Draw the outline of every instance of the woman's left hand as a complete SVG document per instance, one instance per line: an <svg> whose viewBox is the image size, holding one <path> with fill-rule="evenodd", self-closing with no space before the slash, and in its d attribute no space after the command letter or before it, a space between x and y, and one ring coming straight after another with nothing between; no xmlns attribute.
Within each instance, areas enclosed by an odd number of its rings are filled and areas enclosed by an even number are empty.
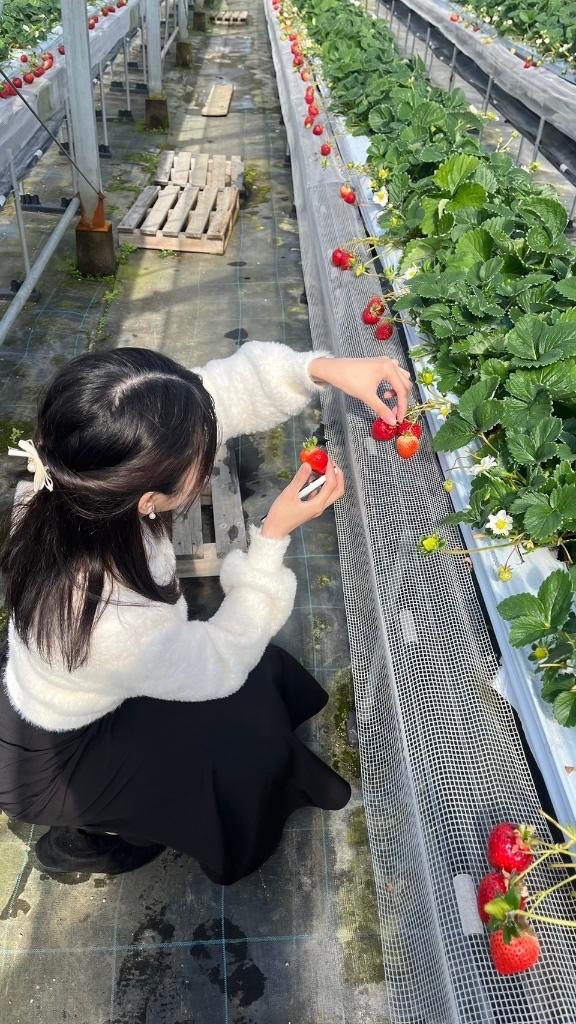
<svg viewBox="0 0 576 1024"><path fill-rule="evenodd" d="M360 399L374 411L376 415L390 424L403 421L407 411L408 399L412 385L410 374L399 365L397 360L386 357L348 358L330 358L320 357L309 364L309 373L315 382L330 384L351 396ZM378 389L384 380L394 389L383 392L385 398L397 397L397 405L390 409L378 395Z"/></svg>

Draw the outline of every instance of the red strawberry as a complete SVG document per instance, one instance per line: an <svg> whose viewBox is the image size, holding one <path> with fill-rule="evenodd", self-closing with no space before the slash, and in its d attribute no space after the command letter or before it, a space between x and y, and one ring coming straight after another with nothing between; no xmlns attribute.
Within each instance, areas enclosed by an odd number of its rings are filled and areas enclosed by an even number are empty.
<svg viewBox="0 0 576 1024"><path fill-rule="evenodd" d="M325 143L320 147L320 152L323 157L328 157L331 153L331 145L327 143Z"/></svg>
<svg viewBox="0 0 576 1024"><path fill-rule="evenodd" d="M296 32L292 32L289 36L289 40L292 42L297 42L299 38L298 34Z"/></svg>
<svg viewBox="0 0 576 1024"><path fill-rule="evenodd" d="M13 77L12 82L13 86L17 89L21 89L23 84L22 79L18 77Z"/></svg>
<svg viewBox="0 0 576 1024"><path fill-rule="evenodd" d="M298 43L294 42L290 48L293 55L296 55L300 53L300 48Z"/></svg>
<svg viewBox="0 0 576 1024"><path fill-rule="evenodd" d="M407 419L405 419L402 423L398 424L397 429L398 434L403 434L412 433L420 440L422 433L422 426L417 422Z"/></svg>
<svg viewBox="0 0 576 1024"><path fill-rule="evenodd" d="M305 82L309 80L311 76L309 71L305 70L300 73L301 80Z"/></svg>
<svg viewBox="0 0 576 1024"><path fill-rule="evenodd" d="M65 53L65 48L64 44L60 44L58 47L58 52L62 55L66 54Z"/></svg>
<svg viewBox="0 0 576 1024"><path fill-rule="evenodd" d="M496 826L491 832L488 839L488 861L494 867L499 868L509 873L523 871L531 865L533 858L529 843L532 833L524 826L519 826L505 821Z"/></svg>
<svg viewBox="0 0 576 1024"><path fill-rule="evenodd" d="M354 257L352 253L345 251L342 255L341 261L339 265L341 270L346 271L350 269L354 261Z"/></svg>
<svg viewBox="0 0 576 1024"><path fill-rule="evenodd" d="M296 67L300 67L304 64L304 60L302 56L298 56L293 58L293 65Z"/></svg>
<svg viewBox="0 0 576 1024"><path fill-rule="evenodd" d="M28 72L23 76L24 78L24 82L28 84L32 84L34 81L34 76L32 73Z"/></svg>
<svg viewBox="0 0 576 1024"><path fill-rule="evenodd" d="M385 320L378 324L375 333L376 339L380 341L387 341L392 337L394 330L392 322L388 320Z"/></svg>
<svg viewBox="0 0 576 1024"><path fill-rule="evenodd" d="M502 975L510 975L520 973L529 969L539 961L540 947L538 939L531 929L521 930L517 936L512 936L509 943L505 942L503 929L493 932L490 937L490 950L495 970Z"/></svg>
<svg viewBox="0 0 576 1024"><path fill-rule="evenodd" d="M380 441L386 441L391 440L396 437L397 431L396 425L389 424L381 418L378 418L372 423L371 434L374 439Z"/></svg>
<svg viewBox="0 0 576 1024"><path fill-rule="evenodd" d="M370 306L363 310L362 315L362 320L365 324L370 325L374 325L378 323L379 318L379 314L373 310Z"/></svg>
<svg viewBox="0 0 576 1024"><path fill-rule="evenodd" d="M311 437L305 441L302 449L300 453L300 462L309 464L312 467L313 471L320 474L324 472L328 463L328 457L327 452L323 449L318 447L318 441L316 437Z"/></svg>
<svg viewBox="0 0 576 1024"><path fill-rule="evenodd" d="M319 110L317 106L313 103L309 105L308 110L309 114L313 117L317 117L319 114Z"/></svg>
<svg viewBox="0 0 576 1024"><path fill-rule="evenodd" d="M450 17L450 21L455 23L459 22L459 15L455 14L452 14Z"/></svg>
<svg viewBox="0 0 576 1024"><path fill-rule="evenodd" d="M348 193L343 197L345 202L351 205L355 203L356 201L356 197L355 193L352 191Z"/></svg>
<svg viewBox="0 0 576 1024"><path fill-rule="evenodd" d="M39 78L43 76L45 72L45 71L44 67L38 67L33 71L34 77Z"/></svg>
<svg viewBox="0 0 576 1024"><path fill-rule="evenodd" d="M313 130L313 134L318 137L322 135L324 131L324 129L322 125L318 124L314 126Z"/></svg>
<svg viewBox="0 0 576 1024"><path fill-rule="evenodd" d="M313 101L315 95L314 86L310 86L306 89L305 96L305 100L308 104Z"/></svg>
<svg viewBox="0 0 576 1024"><path fill-rule="evenodd" d="M477 896L477 900L478 908L481 919L484 923L488 923L490 917L486 912L484 908L486 904L498 897L506 894L508 887L506 880L501 872L492 872L483 877L479 884Z"/></svg>
<svg viewBox="0 0 576 1024"><path fill-rule="evenodd" d="M532 61L529 59L524 62L523 67L526 69L528 69L532 67Z"/></svg>
<svg viewBox="0 0 576 1024"><path fill-rule="evenodd" d="M386 308L384 299L380 296L375 296L370 299L368 304L368 308L370 308L382 315Z"/></svg>
<svg viewBox="0 0 576 1024"><path fill-rule="evenodd" d="M340 190L340 194L342 198L345 198L348 194L353 193L353 189L346 183L341 185Z"/></svg>
<svg viewBox="0 0 576 1024"><path fill-rule="evenodd" d="M20 58L20 61L23 63L28 63L29 59L28 55L26 54L22 54Z"/></svg>
<svg viewBox="0 0 576 1024"><path fill-rule="evenodd" d="M310 128L313 126L314 122L314 118L309 115L304 119L304 127L306 128Z"/></svg>
<svg viewBox="0 0 576 1024"><path fill-rule="evenodd" d="M342 259L345 254L345 251L337 247L332 253L331 260L333 265L337 267L341 266Z"/></svg>
<svg viewBox="0 0 576 1024"><path fill-rule="evenodd" d="M400 457L404 459L409 459L415 455L418 451L420 446L420 441L414 432L407 432L396 437L396 449Z"/></svg>

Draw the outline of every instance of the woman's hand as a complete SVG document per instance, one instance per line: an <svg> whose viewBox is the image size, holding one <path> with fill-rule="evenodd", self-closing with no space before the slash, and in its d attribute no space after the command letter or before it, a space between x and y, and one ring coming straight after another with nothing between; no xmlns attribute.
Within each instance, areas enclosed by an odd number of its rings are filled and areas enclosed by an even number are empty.
<svg viewBox="0 0 576 1024"><path fill-rule="evenodd" d="M399 366L397 360L386 357L348 358L329 358L321 357L309 363L309 373L315 382L329 384L352 396L360 399L374 411L376 415L391 424L404 421L407 410L408 399L412 384L410 376L406 370ZM397 406L391 409L379 398L378 389L384 380L389 384L397 396ZM384 392L384 397L389 398L394 397L391 390Z"/></svg>
<svg viewBox="0 0 576 1024"><path fill-rule="evenodd" d="M326 482L305 501L299 497L300 490L304 487L312 472L311 467L307 464L302 465L289 485L284 489L273 503L261 529L262 536L272 539L283 539L303 524L319 516L344 494L345 487L343 473L329 460L325 471Z"/></svg>

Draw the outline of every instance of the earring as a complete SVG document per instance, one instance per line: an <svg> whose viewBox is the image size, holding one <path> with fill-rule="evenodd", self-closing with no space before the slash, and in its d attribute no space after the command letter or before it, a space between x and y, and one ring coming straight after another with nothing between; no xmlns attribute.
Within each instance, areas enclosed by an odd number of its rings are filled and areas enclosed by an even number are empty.
<svg viewBox="0 0 576 1024"><path fill-rule="evenodd" d="M151 520L155 520L156 518L156 514L154 510L154 507L152 506L151 510L148 514L148 518Z"/></svg>

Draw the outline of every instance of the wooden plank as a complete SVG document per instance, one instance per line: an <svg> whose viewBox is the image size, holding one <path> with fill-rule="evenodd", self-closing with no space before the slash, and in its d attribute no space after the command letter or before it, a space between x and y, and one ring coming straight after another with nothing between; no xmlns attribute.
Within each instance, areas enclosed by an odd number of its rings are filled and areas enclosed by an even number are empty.
<svg viewBox="0 0 576 1024"><path fill-rule="evenodd" d="M225 445L218 451L211 477L216 551L219 558L223 558L230 551L237 548L246 549L246 535L235 456L231 445Z"/></svg>
<svg viewBox="0 0 576 1024"><path fill-rule="evenodd" d="M144 189L135 202L130 208L118 227L118 231L122 233L131 232L138 228L144 219L150 207L154 202L160 190L158 186L151 185L144 188Z"/></svg>
<svg viewBox="0 0 576 1024"><path fill-rule="evenodd" d="M202 116L210 117L221 116L226 116L229 110L234 89L234 85L218 84L213 86L209 94L206 105L202 110Z"/></svg>
<svg viewBox="0 0 576 1024"><path fill-rule="evenodd" d="M205 236L209 239L223 238L226 233L226 229L234 211L234 204L238 195L237 189L227 188L220 193L222 197L218 204L216 211L211 218L210 223Z"/></svg>
<svg viewBox="0 0 576 1024"><path fill-rule="evenodd" d="M230 162L230 184L241 190L243 186L243 178L244 166L240 156L232 156Z"/></svg>
<svg viewBox="0 0 576 1024"><path fill-rule="evenodd" d="M174 161L175 153L174 151L166 151L161 154L155 179L155 182L160 185L167 185L170 180L170 172Z"/></svg>
<svg viewBox="0 0 576 1024"><path fill-rule="evenodd" d="M175 206L170 212L163 230L163 235L169 237L176 237L182 229L188 217L190 211L196 202L199 194L199 189L193 186L186 186L183 190Z"/></svg>
<svg viewBox="0 0 576 1024"><path fill-rule="evenodd" d="M191 161L193 157L193 153L190 151L182 151L175 154L174 159L174 169L179 170L184 170L188 171L190 169Z"/></svg>
<svg viewBox="0 0 576 1024"><path fill-rule="evenodd" d="M206 188L199 198L196 208L190 218L186 232L187 238L200 238L204 232L208 223L213 208L217 198L217 189L213 188Z"/></svg>
<svg viewBox="0 0 576 1024"><path fill-rule="evenodd" d="M169 185L160 191L160 194L141 227L141 233L144 235L155 235L162 227L180 191L176 186Z"/></svg>
<svg viewBox="0 0 576 1024"><path fill-rule="evenodd" d="M202 525L202 513L200 500L196 500L189 510L185 513L176 513L173 517L173 526L172 541L177 558L184 557L193 557L201 560L204 556L204 547Z"/></svg>
<svg viewBox="0 0 576 1024"><path fill-rule="evenodd" d="M221 255L225 252L231 229L237 218L235 213L233 220L229 226L227 235L222 239L207 239L206 235L199 238L189 238L184 232L175 238L166 238L160 230L156 235L145 235L139 230L122 235L122 240L140 249L161 250L171 249L176 252Z"/></svg>
<svg viewBox="0 0 576 1024"><path fill-rule="evenodd" d="M212 159L209 170L208 177L208 184L218 189L223 189L226 184L226 157L221 155L215 155Z"/></svg>
<svg viewBox="0 0 576 1024"><path fill-rule="evenodd" d="M204 553L202 558L196 558L189 556L178 558L176 571L179 578L200 578L214 576L218 576L221 568L221 561L218 557L216 551L216 545L213 543L204 544L203 551Z"/></svg>
<svg viewBox="0 0 576 1024"><path fill-rule="evenodd" d="M208 154L201 154L195 157L194 162L191 168L189 176L189 184L203 189L206 184L209 157Z"/></svg>

